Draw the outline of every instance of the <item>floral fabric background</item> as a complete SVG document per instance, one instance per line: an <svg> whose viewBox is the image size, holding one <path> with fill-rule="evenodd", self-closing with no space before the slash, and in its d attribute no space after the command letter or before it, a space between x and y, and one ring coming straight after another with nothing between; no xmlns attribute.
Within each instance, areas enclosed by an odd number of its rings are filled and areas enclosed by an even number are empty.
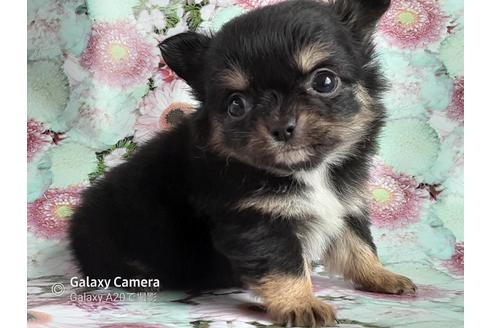
<svg viewBox="0 0 492 328"><path fill-rule="evenodd" d="M78 274L67 250L66 231L73 208L78 204L80 191L112 167L120 163L157 131L172 129L182 116L192 112L197 103L190 95L188 86L171 72L162 61L157 46L162 39L187 30L217 31L224 22L251 9L273 3L279 0L206 0L202 1L150 0L28 0L27 42L28 100L27 140L28 184L28 326L33 327L246 327L271 325L254 298L247 292L236 290L219 291L197 295L174 293L132 294L117 290L71 289L68 279ZM380 155L375 161L370 186L372 201L370 208L374 233L382 261L393 270L408 275L419 285L417 297L388 296L357 291L338 277L329 277L320 266L316 268L313 278L315 293L335 306L342 327L463 327L463 276L464 254L463 221L463 127L464 121L463 0L393 0L391 7L380 23L377 35L379 58L392 85L384 100L388 110L388 121L380 140Z"/></svg>

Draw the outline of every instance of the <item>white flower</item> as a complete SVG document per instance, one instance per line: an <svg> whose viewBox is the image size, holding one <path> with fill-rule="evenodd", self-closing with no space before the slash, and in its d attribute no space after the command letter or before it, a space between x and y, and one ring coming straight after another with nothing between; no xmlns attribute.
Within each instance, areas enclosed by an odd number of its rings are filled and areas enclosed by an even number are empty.
<svg viewBox="0 0 492 328"><path fill-rule="evenodd" d="M142 28L145 32L152 32L154 28L160 29L164 29L166 26L166 18L160 10L156 9L152 9L151 11L145 10L141 11L137 19L138 26Z"/></svg>
<svg viewBox="0 0 492 328"><path fill-rule="evenodd" d="M185 32L188 30L188 26L186 22L186 18L182 18L174 27L168 29L166 32L165 38L168 38L183 32Z"/></svg>
<svg viewBox="0 0 492 328"><path fill-rule="evenodd" d="M112 168L121 164L125 162L125 158L124 157L128 149L124 148L117 148L110 153L104 157L104 162L107 168L108 169Z"/></svg>
<svg viewBox="0 0 492 328"><path fill-rule="evenodd" d="M211 3L205 6L200 9L201 18L205 21L207 21L211 19L215 13L216 5Z"/></svg>

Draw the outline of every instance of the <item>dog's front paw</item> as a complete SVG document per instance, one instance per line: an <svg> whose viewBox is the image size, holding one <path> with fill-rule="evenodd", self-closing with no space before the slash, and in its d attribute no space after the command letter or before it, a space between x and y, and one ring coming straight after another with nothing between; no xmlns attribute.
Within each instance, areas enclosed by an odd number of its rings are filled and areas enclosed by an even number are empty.
<svg viewBox="0 0 492 328"><path fill-rule="evenodd" d="M325 303L320 300L313 297L311 300L297 303L286 304L279 306L272 306L268 311L273 320L277 323L289 326L306 327L330 327L336 325L336 316L334 311L330 305Z"/></svg>
<svg viewBox="0 0 492 328"><path fill-rule="evenodd" d="M393 273L387 270L383 270L374 280L360 282L357 284L357 288L363 290L381 293L403 295L415 295L417 291L417 286L408 278L404 276Z"/></svg>
<svg viewBox="0 0 492 328"><path fill-rule="evenodd" d="M406 295L415 295L417 291L417 286L408 278L404 276L394 274L393 278L390 282L387 287L386 292L391 294Z"/></svg>

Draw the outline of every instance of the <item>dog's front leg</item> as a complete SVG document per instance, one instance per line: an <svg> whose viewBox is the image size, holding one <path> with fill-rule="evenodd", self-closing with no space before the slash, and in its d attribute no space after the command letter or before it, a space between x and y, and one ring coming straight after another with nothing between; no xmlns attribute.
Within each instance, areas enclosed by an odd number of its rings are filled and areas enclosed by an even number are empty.
<svg viewBox="0 0 492 328"><path fill-rule="evenodd" d="M309 269L303 257L301 244L295 233L294 226L287 220L264 217L258 218L236 217L232 219L220 220L213 232L213 238L216 248L230 260L234 270L245 284L257 295L262 299L271 318L277 323L295 326L331 326L336 323L335 314L331 306L316 298L313 293Z"/></svg>
<svg viewBox="0 0 492 328"><path fill-rule="evenodd" d="M366 226L359 226L357 230L350 226L347 226L344 231L334 243L329 248L324 259L324 263L329 271L342 274L347 279L352 281L358 289L375 292L391 294L415 294L417 289L414 283L407 277L393 273L384 267L379 260L376 251L368 225ZM361 220L361 222L369 222L367 221ZM356 218L347 218L355 220Z"/></svg>

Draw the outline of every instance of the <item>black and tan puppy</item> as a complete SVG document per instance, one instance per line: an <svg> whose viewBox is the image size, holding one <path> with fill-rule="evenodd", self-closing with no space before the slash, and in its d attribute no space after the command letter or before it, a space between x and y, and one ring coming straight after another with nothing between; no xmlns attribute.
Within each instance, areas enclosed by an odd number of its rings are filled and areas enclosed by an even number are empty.
<svg viewBox="0 0 492 328"><path fill-rule="evenodd" d="M262 299L272 318L277 322L303 326L335 324L335 314L331 307L313 296L309 272L311 261L322 260L329 270L342 274L360 289L393 294L415 293L415 286L409 279L386 270L379 262L371 235L365 197L369 163L376 147L376 137L383 123L384 111L380 98L384 83L374 58L372 35L377 21L389 6L389 0L339 0L335 2L291 1L255 10L232 20L212 37L189 32L169 38L160 45L165 62L192 87L201 104L196 113L171 132L160 135L143 147L127 162L114 169L85 192L82 204L73 217L71 229L71 245L82 270L89 278L158 278L162 289L205 289L236 286L247 286Z"/></svg>

